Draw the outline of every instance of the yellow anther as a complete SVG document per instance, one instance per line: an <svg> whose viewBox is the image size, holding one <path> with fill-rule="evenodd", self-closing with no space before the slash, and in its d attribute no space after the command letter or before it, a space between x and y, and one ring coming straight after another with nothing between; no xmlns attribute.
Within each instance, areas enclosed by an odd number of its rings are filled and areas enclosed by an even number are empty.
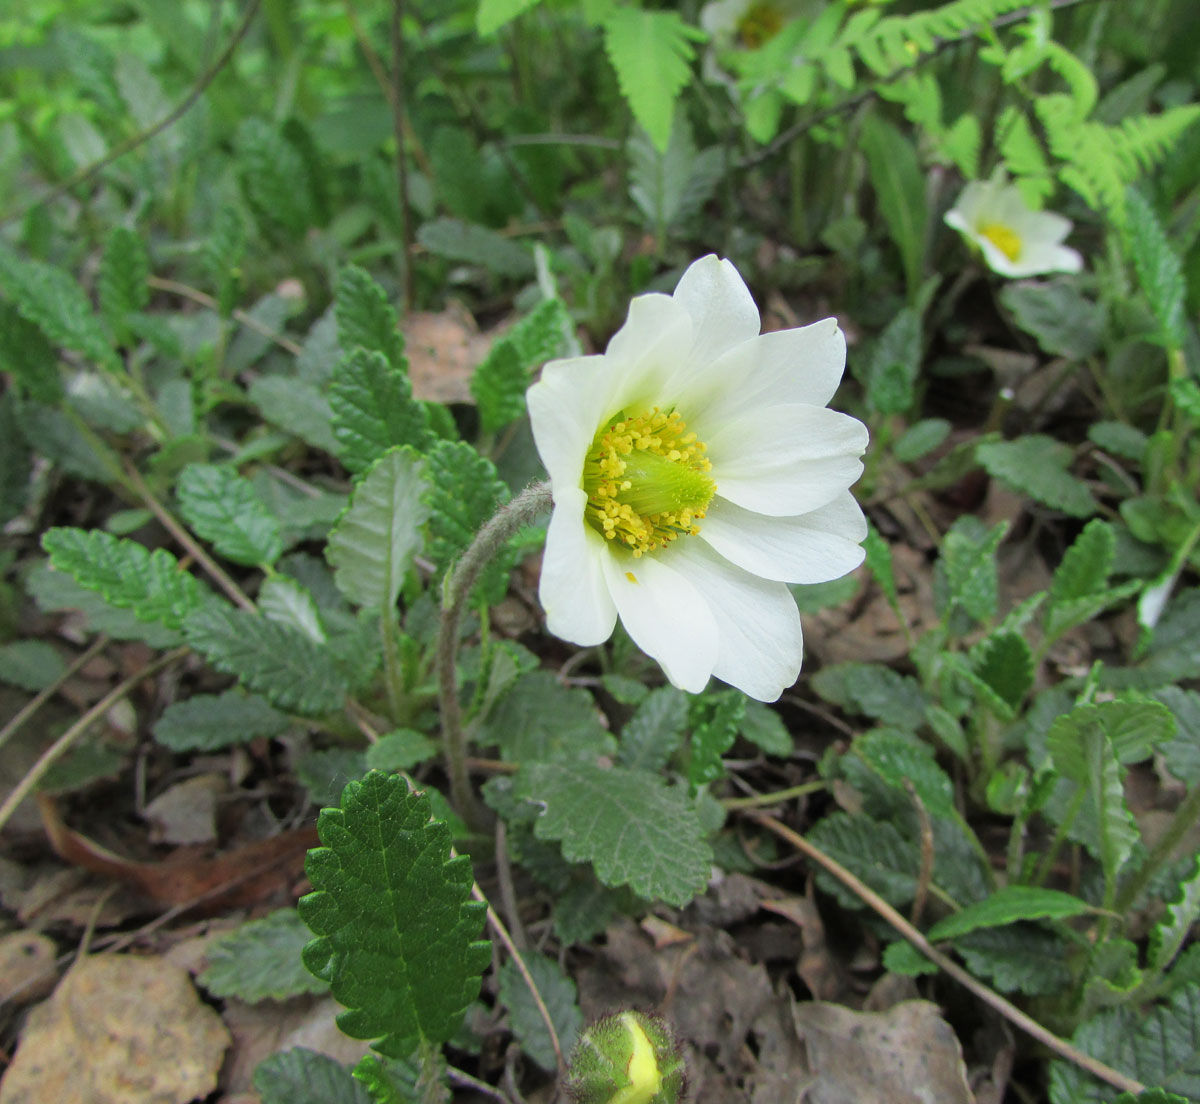
<svg viewBox="0 0 1200 1104"><path fill-rule="evenodd" d="M636 558L662 548L682 535L694 535L700 531L695 521L701 518L715 490L704 446L688 428L677 411L654 408L633 417L624 412L598 430L585 459L582 485L588 496L585 516L591 526Z"/></svg>

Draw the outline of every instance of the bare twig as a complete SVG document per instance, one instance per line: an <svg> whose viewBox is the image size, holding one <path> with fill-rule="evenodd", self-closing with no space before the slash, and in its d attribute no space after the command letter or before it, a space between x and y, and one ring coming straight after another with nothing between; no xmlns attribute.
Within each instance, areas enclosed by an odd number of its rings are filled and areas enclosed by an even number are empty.
<svg viewBox="0 0 1200 1104"><path fill-rule="evenodd" d="M125 474L145 505L174 538L205 571L236 605L249 612L255 612L257 608L236 583L205 551L193 537L156 498L133 465L126 462Z"/></svg>
<svg viewBox="0 0 1200 1104"><path fill-rule="evenodd" d="M174 280L152 276L146 281L150 287L176 295L213 310L220 309L217 300L196 288ZM270 329L244 310L234 308L231 315L239 323L282 348L290 354L297 356L303 352L302 346L289 338Z"/></svg>
<svg viewBox="0 0 1200 1104"><path fill-rule="evenodd" d="M109 643L109 638L102 633L94 642L69 665L59 677L41 691L32 699L0 729L0 747L17 732L28 719L32 716L71 678L77 673Z"/></svg>
<svg viewBox="0 0 1200 1104"><path fill-rule="evenodd" d="M979 981L951 959L939 951L889 904L848 870L799 834L773 817L759 812L746 812L746 816L783 839L834 876L886 921L901 935L942 970L1024 1032L1057 1054L1121 1091L1139 1094L1146 1088L1142 1084L1079 1050L1054 1034Z"/></svg>
<svg viewBox="0 0 1200 1104"><path fill-rule="evenodd" d="M472 896L487 906L487 919L493 930L504 945L525 982L548 1031L555 1054L559 1077L565 1076L566 1066L557 1032L541 994L521 955L501 920L489 903L477 884L472 885Z"/></svg>
<svg viewBox="0 0 1200 1104"><path fill-rule="evenodd" d="M59 737L39 758L0 806L0 829L5 825L20 804L32 791L61 756L119 701L132 691L140 682L187 655L190 649L185 646L160 656L139 672L125 679L86 712Z"/></svg>
<svg viewBox="0 0 1200 1104"><path fill-rule="evenodd" d="M910 921L915 926L920 923L929 894L929 888L932 882L935 853L932 824L927 810L910 779L904 778L904 785L917 813L920 835L920 866L910 914Z"/></svg>

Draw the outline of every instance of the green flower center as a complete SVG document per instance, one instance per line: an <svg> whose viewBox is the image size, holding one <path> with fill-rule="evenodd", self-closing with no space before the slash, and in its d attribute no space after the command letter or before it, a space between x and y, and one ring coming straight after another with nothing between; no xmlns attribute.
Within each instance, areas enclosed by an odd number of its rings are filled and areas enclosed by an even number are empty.
<svg viewBox="0 0 1200 1104"><path fill-rule="evenodd" d="M631 417L622 411L599 429L585 457L582 485L588 499L584 517L595 530L635 557L661 549L681 535L695 535L716 488L704 447L677 412L656 407Z"/></svg>
<svg viewBox="0 0 1200 1104"><path fill-rule="evenodd" d="M1011 262L1016 262L1022 250L1023 245L1021 237L1009 227L1000 223L987 223L979 226L978 233L992 243Z"/></svg>

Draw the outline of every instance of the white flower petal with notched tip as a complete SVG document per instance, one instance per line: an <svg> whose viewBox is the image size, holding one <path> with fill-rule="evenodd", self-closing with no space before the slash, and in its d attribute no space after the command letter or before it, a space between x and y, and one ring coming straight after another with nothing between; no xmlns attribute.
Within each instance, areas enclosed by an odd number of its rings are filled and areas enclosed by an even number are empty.
<svg viewBox="0 0 1200 1104"><path fill-rule="evenodd" d="M1083 259L1077 251L1061 244L1073 227L1069 219L1051 212L1035 211L1027 206L1016 186L1008 184L1004 173L999 173L990 180L968 182L954 205L944 216L944 221L979 248L988 266L1000 275L1016 278L1056 272L1074 273L1082 269Z"/></svg>
<svg viewBox="0 0 1200 1104"><path fill-rule="evenodd" d="M845 340L834 319L763 336L753 298L731 262L708 255L687 268L672 297L653 293L633 299L628 318L602 355L550 362L527 394L535 441L550 478L554 503L539 589L550 632L586 647L608 638L618 616L639 648L658 661L672 684L698 693L714 675L762 701L774 701L799 673L803 649L799 615L786 583L831 581L860 565L866 522L848 489L860 477L868 433L860 421L825 408L845 370Z"/></svg>

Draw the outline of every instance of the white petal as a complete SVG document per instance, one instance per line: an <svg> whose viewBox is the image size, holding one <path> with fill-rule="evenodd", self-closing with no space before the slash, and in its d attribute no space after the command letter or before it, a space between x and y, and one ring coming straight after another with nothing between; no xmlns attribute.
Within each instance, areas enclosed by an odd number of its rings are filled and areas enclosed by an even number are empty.
<svg viewBox="0 0 1200 1104"><path fill-rule="evenodd" d="M704 441L712 428L751 409L777 404L801 403L822 407L829 402L841 381L845 365L845 337L833 317L805 327L767 333L736 346L692 376L682 389L677 401L687 423Z"/></svg>
<svg viewBox="0 0 1200 1104"><path fill-rule="evenodd" d="M677 557L651 554L637 559L609 553L602 559L608 586L622 622L634 642L661 665L671 684L696 694L704 689L717 661L718 633L716 620L690 575L667 563L677 564Z"/></svg>
<svg viewBox="0 0 1200 1104"><path fill-rule="evenodd" d="M671 547L682 546L670 562L681 567L703 593L719 631L719 651L713 675L760 701L774 701L796 681L802 662L803 642L799 614L794 600L785 584L761 579L730 565L699 540L684 537Z"/></svg>
<svg viewBox="0 0 1200 1104"><path fill-rule="evenodd" d="M664 383L687 361L686 352L693 340L694 324L690 314L671 297L656 292L636 297L631 301L626 321L609 342L604 356L610 376L611 390L603 410L597 411L596 428L621 409L656 405L661 402Z"/></svg>
<svg viewBox="0 0 1200 1104"><path fill-rule="evenodd" d="M810 513L793 517L770 517L750 511L720 498L713 500L700 527L700 536L727 560L761 578L791 583L813 584L837 579L857 568L863 561L865 554L860 544L867 532L865 517L851 494L844 491L830 503Z"/></svg>
<svg viewBox="0 0 1200 1104"><path fill-rule="evenodd" d="M606 403L611 386L610 372L605 357L599 355L551 361L544 367L541 378L527 390L527 402L533 434L538 452L555 488L580 485L584 457L600 423L600 411Z"/></svg>
<svg viewBox="0 0 1200 1104"><path fill-rule="evenodd" d="M980 247L985 261L990 269L998 274L1012 278L1028 275L1017 262L1012 260L987 237L971 235Z"/></svg>
<svg viewBox="0 0 1200 1104"><path fill-rule="evenodd" d="M1040 243L1029 243L1021 255L1016 266L1019 275L1026 276L1058 272L1076 273L1082 270L1083 258L1078 252L1068 247L1056 244Z"/></svg>
<svg viewBox="0 0 1200 1104"><path fill-rule="evenodd" d="M758 335L761 323L758 310L750 293L734 265L728 259L720 259L714 254L699 259L689 266L676 288L673 297L676 302L685 308L693 322L693 338L685 360L694 369L700 368L731 348Z"/></svg>
<svg viewBox="0 0 1200 1104"><path fill-rule="evenodd" d="M616 621L616 608L609 591L603 568L603 560L611 555L603 538L586 524L584 517L586 494L582 489L568 487L554 491L555 505L547 535L539 586L539 598L545 611L547 627L554 635L585 647L601 643L611 636Z"/></svg>
<svg viewBox="0 0 1200 1104"><path fill-rule="evenodd" d="M584 456L599 427L622 408L654 405L661 400L662 384L681 361L681 352L691 341L691 317L667 295L651 294L632 299L626 322L612 338L605 354L551 361L544 368L540 379L526 391L535 443L554 487L580 485Z"/></svg>
<svg viewBox="0 0 1200 1104"><path fill-rule="evenodd" d="M718 495L752 511L779 517L807 513L830 502L859 478L863 468L858 458L869 443L865 425L850 416L821 408L796 403L756 410L735 419L706 439Z"/></svg>

